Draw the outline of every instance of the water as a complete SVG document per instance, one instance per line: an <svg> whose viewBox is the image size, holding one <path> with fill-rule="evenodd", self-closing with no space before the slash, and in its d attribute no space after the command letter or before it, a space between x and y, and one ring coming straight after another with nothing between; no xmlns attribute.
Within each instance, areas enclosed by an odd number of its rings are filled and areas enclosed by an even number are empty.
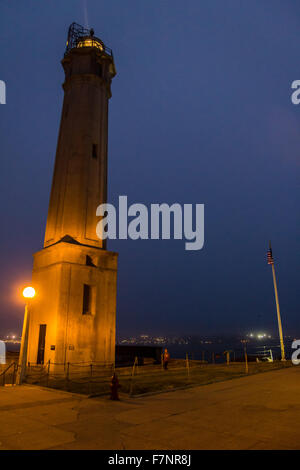
<svg viewBox="0 0 300 470"><path fill-rule="evenodd" d="M165 346L168 350L173 358L185 358L187 353L190 359L199 360L204 360L209 362L213 362L213 354L216 363L226 362L226 356L225 351L231 351L230 356L232 361L235 360L244 360L244 346L240 340L232 338L220 338L220 339L189 342L189 344L169 344ZM253 339L246 343L246 348L249 360L266 356L270 356L270 349L274 359L281 359L281 353L279 340L275 339L257 340ZM285 338L285 347L286 359L290 359L293 351L291 348L292 338Z"/></svg>
<svg viewBox="0 0 300 470"><path fill-rule="evenodd" d="M207 340L193 339L189 340L188 344L167 344L162 346L167 348L171 355L171 358L178 359L184 359L187 353L190 359L212 362L213 352L216 363L226 362L226 356L223 351L230 351L231 360L240 360L244 358L244 350L243 345L239 339L233 338L215 338ZM250 339L246 346L247 348L247 354L251 357L269 355L269 350L272 350L273 359L281 359L280 345L278 339L270 339L262 340ZM286 359L290 359L293 351L291 348L292 338L289 337L284 339L285 345ZM6 348L7 352L18 352L20 348L20 343L10 342L6 342Z"/></svg>

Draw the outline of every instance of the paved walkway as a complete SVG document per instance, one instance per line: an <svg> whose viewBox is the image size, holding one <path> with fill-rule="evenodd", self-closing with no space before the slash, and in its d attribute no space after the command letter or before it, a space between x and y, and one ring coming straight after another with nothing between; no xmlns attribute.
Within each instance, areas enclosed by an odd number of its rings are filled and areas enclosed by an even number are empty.
<svg viewBox="0 0 300 470"><path fill-rule="evenodd" d="M124 398L119 402L112 402L108 399L100 398L91 399L81 396L32 386L12 387L0 387L0 449L183 449L300 449L300 366L291 368L189 389L133 399Z"/></svg>

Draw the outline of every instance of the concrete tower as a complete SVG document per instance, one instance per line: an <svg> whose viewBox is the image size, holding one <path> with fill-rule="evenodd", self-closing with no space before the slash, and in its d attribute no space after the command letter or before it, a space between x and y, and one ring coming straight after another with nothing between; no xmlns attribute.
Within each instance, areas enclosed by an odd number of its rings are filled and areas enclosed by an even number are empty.
<svg viewBox="0 0 300 470"><path fill-rule="evenodd" d="M87 361L114 362L115 352L116 280L117 273L117 254L106 250L105 242L96 236L96 225L99 220L96 216L96 209L99 204L106 202L107 194L108 101L111 96L111 82L116 73L112 52L102 41L94 36L93 30L87 30L74 23L69 28L67 47L62 63L65 73L64 98L44 243L44 248L34 255L33 282L37 295L30 307L29 326L28 361L32 363L45 363L49 360L57 363Z"/></svg>

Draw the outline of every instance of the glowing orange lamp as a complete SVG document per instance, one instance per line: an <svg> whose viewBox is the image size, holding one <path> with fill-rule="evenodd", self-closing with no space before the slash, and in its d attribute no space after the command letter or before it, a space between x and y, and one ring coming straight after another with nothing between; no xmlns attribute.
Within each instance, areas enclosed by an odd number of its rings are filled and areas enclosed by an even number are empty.
<svg viewBox="0 0 300 470"><path fill-rule="evenodd" d="M29 317L28 304L31 299L35 297L36 293L35 289L30 286L23 288L23 296L26 300L25 310L24 317L22 333L20 353L19 360L17 378L17 384L21 386L25 373L26 366L27 360L28 339L29 321Z"/></svg>

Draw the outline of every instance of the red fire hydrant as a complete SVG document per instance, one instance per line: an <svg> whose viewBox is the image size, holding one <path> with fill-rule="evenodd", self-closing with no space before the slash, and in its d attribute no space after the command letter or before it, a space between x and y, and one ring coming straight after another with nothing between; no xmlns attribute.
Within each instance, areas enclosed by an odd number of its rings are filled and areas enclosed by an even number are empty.
<svg viewBox="0 0 300 470"><path fill-rule="evenodd" d="M114 373L112 377L111 384L110 383L111 394L110 399L113 400L119 400L118 390L121 386L119 383L118 379L116 375L116 373Z"/></svg>

